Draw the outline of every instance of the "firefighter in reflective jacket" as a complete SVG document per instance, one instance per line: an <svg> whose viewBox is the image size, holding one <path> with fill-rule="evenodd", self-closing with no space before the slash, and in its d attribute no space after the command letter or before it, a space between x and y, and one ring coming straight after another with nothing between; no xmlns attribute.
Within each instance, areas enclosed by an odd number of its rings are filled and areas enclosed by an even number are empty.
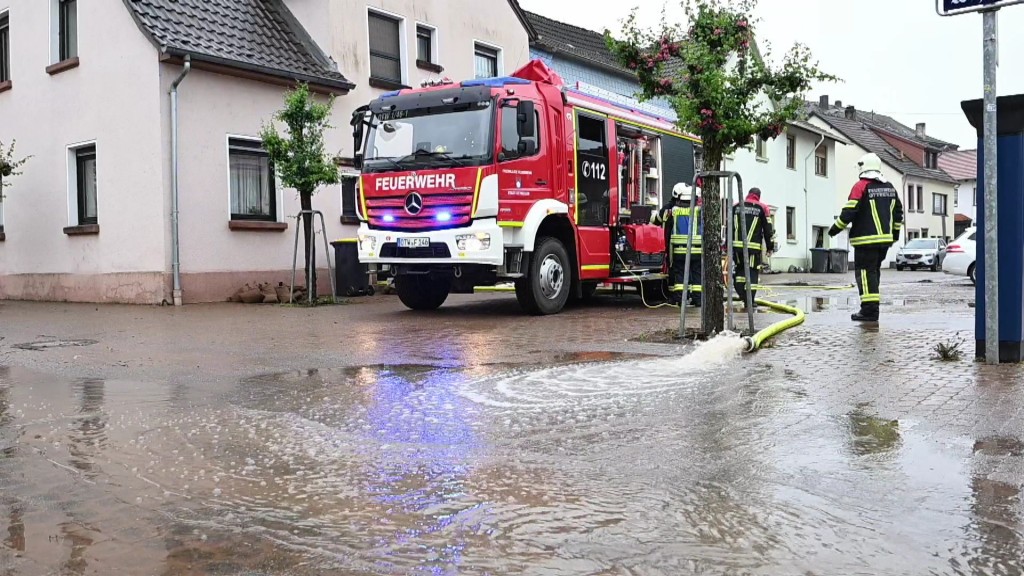
<svg viewBox="0 0 1024 576"><path fill-rule="evenodd" d="M757 188L751 188L745 200L733 207L733 241L732 252L735 269L734 283L737 294L745 301L748 284L751 286L752 298L756 298L756 291L753 287L759 282L759 268L763 263L763 253L772 254L774 233L768 217L770 209L761 202L761 191ZM749 279L744 274L744 249L745 245L749 258ZM743 236L741 216L746 220L747 237Z"/></svg>
<svg viewBox="0 0 1024 576"><path fill-rule="evenodd" d="M828 233L833 237L849 227L850 244L854 250L855 271L861 302L860 311L852 315L852 321L877 321L879 316L880 292L879 288L881 264L893 244L899 240L903 223L904 213L897 189L881 175L882 164L880 158L874 154L866 154L858 162L860 179L853 187L848 200L839 217Z"/></svg>
<svg viewBox="0 0 1024 576"><path fill-rule="evenodd" d="M693 233L692 241L689 251L690 257L690 275L689 302L695 306L701 306L702 280L701 266L702 244L702 227L699 188L692 216L690 206L695 191L685 183L677 183L672 190L672 201L652 217L652 223L665 226L666 244L669 260L672 301L676 303L681 302L684 285L688 237L691 229Z"/></svg>

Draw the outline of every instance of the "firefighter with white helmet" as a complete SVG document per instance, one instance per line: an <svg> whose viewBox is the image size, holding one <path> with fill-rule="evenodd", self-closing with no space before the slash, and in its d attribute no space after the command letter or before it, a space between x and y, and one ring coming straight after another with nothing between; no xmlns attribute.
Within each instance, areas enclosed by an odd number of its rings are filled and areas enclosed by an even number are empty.
<svg viewBox="0 0 1024 576"><path fill-rule="evenodd" d="M854 249L855 275L860 295L861 310L851 316L854 321L877 321L879 317L881 264L893 244L899 240L904 218L903 208L897 189L882 176L882 160L873 152L861 157L858 162L859 180L853 187L847 203L828 233L833 237L849 227L850 244Z"/></svg>
<svg viewBox="0 0 1024 576"><path fill-rule="evenodd" d="M667 254L668 252L672 300L676 303L681 302L685 278L686 255L690 254L690 303L699 307L701 303L702 279L701 271L702 237L700 191L699 186L696 190L684 182L679 182L673 188L671 201L652 217L652 223L665 226ZM692 228L693 234L689 252L687 246L689 234Z"/></svg>

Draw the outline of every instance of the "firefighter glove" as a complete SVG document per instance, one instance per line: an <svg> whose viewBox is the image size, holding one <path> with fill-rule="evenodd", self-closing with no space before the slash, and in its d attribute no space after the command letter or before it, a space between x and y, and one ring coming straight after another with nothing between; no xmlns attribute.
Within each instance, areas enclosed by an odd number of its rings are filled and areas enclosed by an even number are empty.
<svg viewBox="0 0 1024 576"><path fill-rule="evenodd" d="M834 224L833 224L829 231L829 235L830 237L834 237L839 234L842 230L839 228Z"/></svg>

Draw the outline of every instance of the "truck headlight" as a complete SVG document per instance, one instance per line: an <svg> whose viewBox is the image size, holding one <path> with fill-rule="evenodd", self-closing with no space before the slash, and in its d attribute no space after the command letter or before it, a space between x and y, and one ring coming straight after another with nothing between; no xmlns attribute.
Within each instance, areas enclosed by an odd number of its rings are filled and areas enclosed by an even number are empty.
<svg viewBox="0 0 1024 576"><path fill-rule="evenodd" d="M456 236L456 240L457 248L461 251L484 251L489 249L491 241L489 233L481 233L460 235Z"/></svg>
<svg viewBox="0 0 1024 576"><path fill-rule="evenodd" d="M369 235L360 235L358 241L359 239L359 249L364 252L373 251L376 247L376 237Z"/></svg>

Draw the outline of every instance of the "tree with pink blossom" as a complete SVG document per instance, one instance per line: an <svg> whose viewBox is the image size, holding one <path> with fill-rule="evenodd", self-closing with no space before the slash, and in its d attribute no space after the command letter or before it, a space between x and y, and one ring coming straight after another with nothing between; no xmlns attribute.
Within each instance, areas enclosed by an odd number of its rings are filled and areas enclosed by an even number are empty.
<svg viewBox="0 0 1024 576"><path fill-rule="evenodd" d="M773 67L754 41L754 10L757 0L681 0L688 21L685 26L669 24L663 14L661 25L647 30L638 24L636 8L625 21L620 39L605 31L607 43L619 62L637 74L642 100L665 99L676 112L678 129L700 137L702 144L704 169L717 170L725 156L753 143L755 136L767 140L779 137L787 123L802 116L805 96L816 80L837 80L820 70L805 45L795 44L783 58L780 65ZM723 301L722 246L723 210L719 181L709 178L703 182L703 268L705 272L704 301L708 303ZM702 310L704 328L719 333L725 327L723 306L706 305ZM765 97L772 104L763 105Z"/></svg>

